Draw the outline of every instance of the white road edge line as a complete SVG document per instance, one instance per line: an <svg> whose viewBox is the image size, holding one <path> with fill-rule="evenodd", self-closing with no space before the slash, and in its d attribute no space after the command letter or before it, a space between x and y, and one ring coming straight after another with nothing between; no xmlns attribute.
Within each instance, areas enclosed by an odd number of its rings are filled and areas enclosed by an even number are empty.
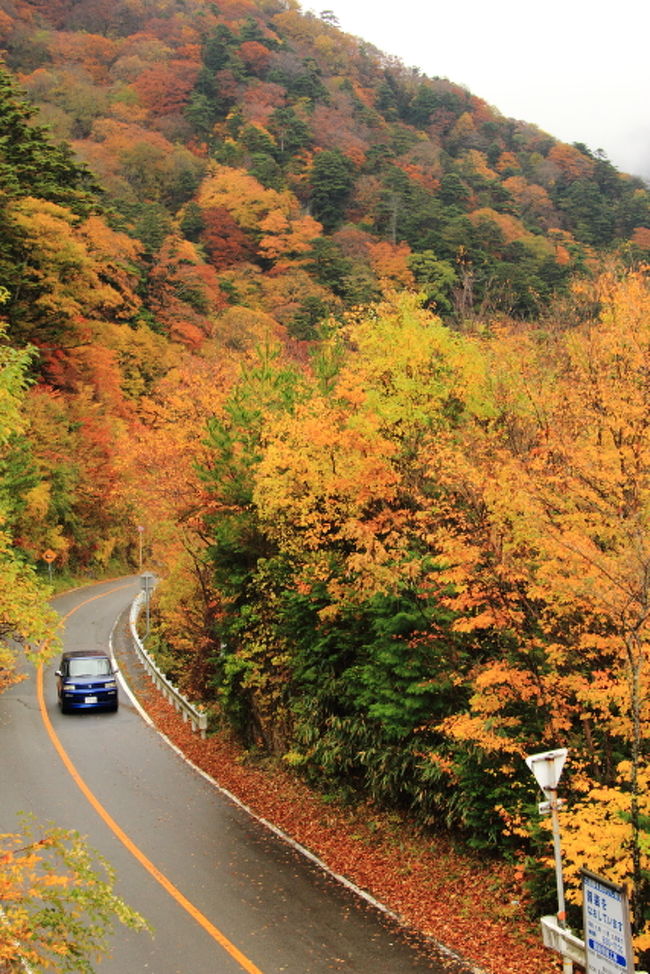
<svg viewBox="0 0 650 974"><path fill-rule="evenodd" d="M152 727L161 739L191 768L202 777L221 794L302 856L314 864L324 873L404 928L404 922L400 916L371 895L341 874L335 872L321 859L281 829L258 814L231 792L222 786L206 772L192 761L160 730L132 692L118 665L114 653L113 636L119 621L120 616L115 621L109 636L109 651L121 685L136 710L147 724ZM479 966L471 967L466 959L433 937L423 935L425 939L433 943L440 952L467 968L471 974L489 974Z"/></svg>
<svg viewBox="0 0 650 974"><path fill-rule="evenodd" d="M155 728L153 720L142 706L137 698L132 691L120 669L114 653L113 637L120 618L119 616L115 621L109 635L109 650L113 668L117 671L117 675L121 686L136 710L147 724ZM165 737L161 733L160 737ZM167 742L172 746L170 741Z"/></svg>

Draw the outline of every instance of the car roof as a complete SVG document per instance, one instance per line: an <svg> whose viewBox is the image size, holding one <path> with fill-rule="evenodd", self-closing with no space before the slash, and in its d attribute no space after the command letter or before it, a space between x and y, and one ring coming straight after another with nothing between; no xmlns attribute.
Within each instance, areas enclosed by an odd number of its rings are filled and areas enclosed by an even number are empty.
<svg viewBox="0 0 650 974"><path fill-rule="evenodd" d="M67 651L62 654L62 659L79 658L87 658L91 657L108 658L108 653L100 650L82 650L78 651Z"/></svg>

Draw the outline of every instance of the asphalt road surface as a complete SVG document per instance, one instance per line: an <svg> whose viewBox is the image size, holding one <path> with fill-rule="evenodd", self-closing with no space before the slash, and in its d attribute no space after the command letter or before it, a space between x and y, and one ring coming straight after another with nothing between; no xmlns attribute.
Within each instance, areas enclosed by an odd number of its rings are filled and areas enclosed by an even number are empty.
<svg viewBox="0 0 650 974"><path fill-rule="evenodd" d="M43 672L43 716L35 674L0 696L0 831L15 831L18 811L32 812L39 821L77 830L111 862L117 873L117 892L152 923L153 935L118 927L112 941L112 954L98 967L102 974L242 974L324 974L335 970L349 974L457 973L466 969L442 952L438 961L411 939L387 916L351 892L237 806L187 763L146 723L123 690L118 713L61 715L56 701L55 660ZM140 586L137 578L104 583L58 597L54 604L65 620L65 649L106 648Z"/></svg>

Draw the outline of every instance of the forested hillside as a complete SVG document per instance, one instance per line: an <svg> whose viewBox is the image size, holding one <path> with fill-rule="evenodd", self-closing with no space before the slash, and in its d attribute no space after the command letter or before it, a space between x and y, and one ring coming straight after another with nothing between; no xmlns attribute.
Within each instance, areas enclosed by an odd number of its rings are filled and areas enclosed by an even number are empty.
<svg viewBox="0 0 650 974"><path fill-rule="evenodd" d="M584 146L562 144L531 124L504 118L477 96L445 79L429 78L340 30L329 15L304 14L292 0L114 0L2 0L0 94L0 313L0 534L2 631L34 641L49 623L38 607L47 551L57 571L133 570L143 541L146 563L162 576L154 606L153 645L167 672L220 723L338 798L406 810L426 828L446 828L477 849L515 856L547 852L547 837L535 820L537 795L522 757L553 746L571 749L564 779L574 813L563 825L573 898L588 848L590 868L631 885L638 950L648 946L648 683L650 376L650 196L648 188ZM528 869L538 907L554 908L543 862Z"/></svg>

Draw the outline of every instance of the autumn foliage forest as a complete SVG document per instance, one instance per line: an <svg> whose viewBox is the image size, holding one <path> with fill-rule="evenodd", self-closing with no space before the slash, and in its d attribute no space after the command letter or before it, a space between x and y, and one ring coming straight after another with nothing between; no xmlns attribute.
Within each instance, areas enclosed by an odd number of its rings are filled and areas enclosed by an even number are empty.
<svg viewBox="0 0 650 974"><path fill-rule="evenodd" d="M425 828L445 829L484 854L525 856L536 909L554 910L546 832L524 755L553 747L570 748L562 785L573 812L562 824L571 899L577 901L581 865L630 884L638 951L650 949L649 835L650 389L650 192L641 180L617 171L601 152L559 142L530 123L514 121L448 79L428 77L340 30L332 15L303 13L293 0L1 0L0 5L0 313L0 552L2 630L33 642L48 625L42 606L46 551L56 553L55 572L137 571L140 524L147 563L161 578L155 597L153 645L170 677L249 746L274 755L318 790L406 811Z"/></svg>

